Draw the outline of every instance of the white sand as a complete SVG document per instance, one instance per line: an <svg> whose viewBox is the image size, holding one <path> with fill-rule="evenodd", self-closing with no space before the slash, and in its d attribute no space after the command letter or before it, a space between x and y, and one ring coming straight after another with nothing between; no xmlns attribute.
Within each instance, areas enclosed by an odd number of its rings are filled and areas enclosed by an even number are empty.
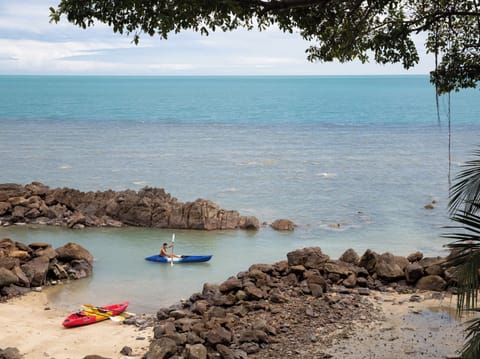
<svg viewBox="0 0 480 359"><path fill-rule="evenodd" d="M134 357L140 358L147 350L153 335L152 327L142 330L133 325L125 325L109 320L81 327L67 329L62 326L64 318L79 308L68 311L64 309L55 308L49 304L47 296L44 292L33 292L21 297L12 299L4 303L0 303L0 348L17 347L25 359L51 358L60 359L78 359L88 355L95 354L110 358L128 358L119 353L124 346L132 347Z"/></svg>

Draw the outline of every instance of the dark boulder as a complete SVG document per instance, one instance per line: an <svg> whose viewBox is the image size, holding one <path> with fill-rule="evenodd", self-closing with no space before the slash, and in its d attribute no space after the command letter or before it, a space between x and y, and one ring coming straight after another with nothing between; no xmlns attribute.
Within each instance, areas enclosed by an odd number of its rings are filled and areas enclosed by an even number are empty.
<svg viewBox="0 0 480 359"><path fill-rule="evenodd" d="M5 286L9 286L11 284L17 283L18 281L18 277L11 271L5 268L0 268L0 288Z"/></svg>
<svg viewBox="0 0 480 359"><path fill-rule="evenodd" d="M419 279L416 285L416 288L421 290L442 291L445 289L447 284L445 280L441 277L437 275L429 275Z"/></svg>
<svg viewBox="0 0 480 359"><path fill-rule="evenodd" d="M344 262L356 265L358 265L360 261L360 258L356 252L356 251L351 248L349 249L348 249L340 256L339 260Z"/></svg>
<svg viewBox="0 0 480 359"><path fill-rule="evenodd" d="M291 266L303 265L307 269L319 269L323 268L325 263L329 260L329 256L322 253L320 247L310 247L298 250L287 253L288 265Z"/></svg>
<svg viewBox="0 0 480 359"><path fill-rule="evenodd" d="M412 262L414 263L410 263L405 269L405 272L406 280L408 284L413 284L417 282L424 274L424 270L422 265L417 262Z"/></svg>
<svg viewBox="0 0 480 359"><path fill-rule="evenodd" d="M57 254L57 258L62 261L66 262L74 260L84 260L91 265L93 262L93 257L86 249L79 245L75 243L68 243L63 246L56 249Z"/></svg>
<svg viewBox="0 0 480 359"><path fill-rule="evenodd" d="M22 265L21 268L29 280L32 287L41 286L46 284L47 274L49 267L50 259L46 256L34 257L31 261L30 261Z"/></svg>
<svg viewBox="0 0 480 359"><path fill-rule="evenodd" d="M145 354L144 359L166 359L172 357L176 352L177 347L174 340L167 338L163 337L159 339L154 339L150 344L149 351Z"/></svg>

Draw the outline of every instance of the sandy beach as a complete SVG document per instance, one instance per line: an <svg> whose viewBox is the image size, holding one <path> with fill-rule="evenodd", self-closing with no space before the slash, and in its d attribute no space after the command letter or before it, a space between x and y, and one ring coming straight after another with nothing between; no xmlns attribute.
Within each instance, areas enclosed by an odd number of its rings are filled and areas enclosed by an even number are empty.
<svg viewBox="0 0 480 359"><path fill-rule="evenodd" d="M376 293L373 298L378 310L381 314L378 321L369 323L358 321L358 330L348 335L337 337L333 344L326 352L334 358L350 359L367 358L371 359L412 358L450 359L459 358L458 351L463 345L464 340L463 323L471 317L465 317L459 318L456 313L456 297L446 293L430 292L422 292L414 295L391 293Z"/></svg>
<svg viewBox="0 0 480 359"><path fill-rule="evenodd" d="M126 358L120 352L125 345L133 349L133 353L128 358L140 357L147 351L149 343L153 335L152 328L140 329L133 325L125 325L109 320L96 324L76 328L66 329L62 326L62 319L79 308L74 308L70 310L55 308L50 305L46 292L32 292L20 297L14 298L0 304L0 348L14 347L18 348L24 359L52 358L61 359L76 359L95 354L110 358Z"/></svg>
<svg viewBox="0 0 480 359"><path fill-rule="evenodd" d="M322 350L333 358L392 358L392 354L397 358L456 358L456 352L463 344L463 335L461 323L455 316L455 298L445 294L427 292L416 295L392 293L372 293L370 298L375 304L379 320L374 322L367 322L361 318L351 318L358 323L356 330L350 333L332 334L335 338L331 347ZM140 358L147 350L153 335L152 328L141 329L131 325L123 325L109 320L93 325L71 329L62 328L61 321L72 311L51 307L46 292L33 292L0 304L0 324L2 331L0 338L0 348L17 347L25 359L36 358L76 359L95 354L110 358ZM126 356L119 353L125 345L133 349L132 356Z"/></svg>

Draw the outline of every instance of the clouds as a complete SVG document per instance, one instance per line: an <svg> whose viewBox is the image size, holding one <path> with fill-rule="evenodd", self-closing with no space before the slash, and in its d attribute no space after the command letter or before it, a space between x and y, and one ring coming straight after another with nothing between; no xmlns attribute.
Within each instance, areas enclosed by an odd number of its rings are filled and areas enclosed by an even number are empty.
<svg viewBox="0 0 480 359"><path fill-rule="evenodd" d="M116 34L105 25L99 24L85 30L75 27L64 19L58 24L49 24L49 7L57 5L55 0L24 0L20 1L0 0L0 74L45 74L162 75L285 75L379 74L406 73L399 65L383 66L372 64L362 65L358 63L343 64L333 63L309 63L306 59L305 49L309 46L298 34L285 34L277 29L270 29L264 32L240 30L228 33L213 33L207 37L191 32L170 35L168 41L143 35L139 46L132 44L132 37ZM431 66L429 58L410 73L426 73Z"/></svg>

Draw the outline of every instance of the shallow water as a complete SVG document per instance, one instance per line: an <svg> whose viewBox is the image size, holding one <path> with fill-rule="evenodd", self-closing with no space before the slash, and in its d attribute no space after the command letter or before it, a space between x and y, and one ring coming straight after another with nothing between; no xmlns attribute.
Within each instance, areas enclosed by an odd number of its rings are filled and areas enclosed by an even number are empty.
<svg viewBox="0 0 480 359"><path fill-rule="evenodd" d="M404 255L419 250L428 255L444 254L443 226L448 225L448 134L445 117L445 100L441 99L442 123L437 123L433 90L426 76L370 77L245 77L196 78L82 77L0 77L0 164L0 183L40 181L51 187L68 187L82 190L139 189L148 186L163 188L181 201L192 201L199 197L212 200L224 208L237 210L244 215L254 215L263 223L287 217L299 225L292 233L275 232L266 226L258 231L176 231L176 251L181 254L213 254L212 261L202 264L169 266L145 261L144 257L158 252L162 243L170 240L173 231L137 228L70 230L58 228L28 228L19 226L0 228L0 236L28 243L42 241L59 246L72 241L84 246L96 256L94 278L65 286L55 292L54 299L59 304L90 302L96 304L131 299L133 311L151 311L201 289L204 282L219 282L257 262L271 263L286 258L287 251L308 246L319 246L334 259L350 246L362 254L367 248ZM480 104L476 90L452 95L452 173L456 174L461 163L469 160L478 143ZM434 211L423 208L433 200L437 201Z"/></svg>

